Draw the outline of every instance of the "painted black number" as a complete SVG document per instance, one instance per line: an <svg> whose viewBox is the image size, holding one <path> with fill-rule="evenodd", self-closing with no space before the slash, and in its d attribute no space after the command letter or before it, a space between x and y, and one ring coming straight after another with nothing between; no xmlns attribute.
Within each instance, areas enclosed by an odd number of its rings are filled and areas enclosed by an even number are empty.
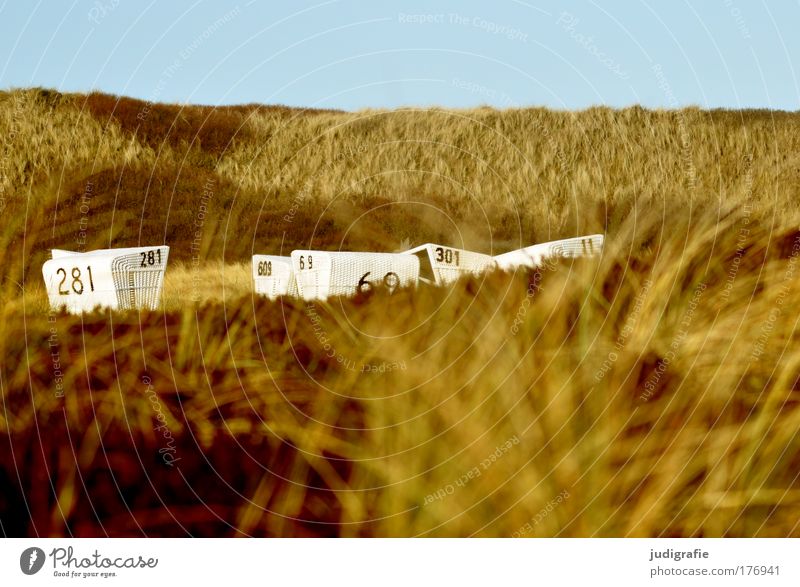
<svg viewBox="0 0 800 587"><path fill-rule="evenodd" d="M262 261L259 262L257 271L259 276L272 276L272 261Z"/></svg>
<svg viewBox="0 0 800 587"><path fill-rule="evenodd" d="M359 281L356 289L358 294L365 294L371 292L373 288L372 284L367 280L368 275L372 272L366 272Z"/></svg>
<svg viewBox="0 0 800 587"><path fill-rule="evenodd" d="M80 295L84 292L84 287L83 283L81 279L81 270L77 267L73 267L71 273L73 279L71 285L72 289L76 294ZM76 283L80 288L76 287Z"/></svg>
<svg viewBox="0 0 800 587"><path fill-rule="evenodd" d="M384 284L391 293L393 293L400 283L399 276L394 272L388 272L383 279Z"/></svg>
<svg viewBox="0 0 800 587"><path fill-rule="evenodd" d="M436 255L436 261L441 263L442 262L450 264L460 265L460 251L451 249L446 249L442 247L438 247L435 249Z"/></svg>
<svg viewBox="0 0 800 587"><path fill-rule="evenodd" d="M300 256L299 259L299 266L300 270L302 270L306 268L306 263L304 257L305 256ZM310 254L307 258L307 268L312 270L313 266L313 258Z"/></svg>
<svg viewBox="0 0 800 587"><path fill-rule="evenodd" d="M67 274L65 269L59 268L57 271L57 273L62 275L62 279L59 284L58 293L61 295L68 295L69 291L62 288L67 278Z"/></svg>
<svg viewBox="0 0 800 587"><path fill-rule="evenodd" d="M81 278L82 276L80 268L76 267L72 267L70 272L72 277L71 288L74 293L80 295L84 292L84 284ZM63 268L59 268L56 273L61 275L63 279L59 282L58 293L61 295L69 295L70 293L69 289L64 288L67 278L67 271ZM94 291L93 279L91 267L87 265L87 270L90 288L90 291Z"/></svg>
<svg viewBox="0 0 800 587"><path fill-rule="evenodd" d="M400 277L394 272L390 271L384 275L382 282L384 286L388 289L390 293L393 293L400 283ZM371 272L367 272L362 276L357 285L356 289L358 294L370 294L373 290L373 284L369 281L367 279Z"/></svg>

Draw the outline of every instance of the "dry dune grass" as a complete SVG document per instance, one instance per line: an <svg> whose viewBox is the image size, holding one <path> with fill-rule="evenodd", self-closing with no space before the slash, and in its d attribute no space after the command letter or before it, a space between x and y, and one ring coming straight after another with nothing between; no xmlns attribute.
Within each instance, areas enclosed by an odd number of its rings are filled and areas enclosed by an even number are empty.
<svg viewBox="0 0 800 587"><path fill-rule="evenodd" d="M171 138L155 124L141 138L130 125L133 100L110 126L107 97L55 96L33 90L5 94L0 113L32 136L4 146L6 218L0 251L4 269L0 347L0 427L7 450L0 451L0 529L10 535L508 536L799 536L800 499L800 350L796 308L800 303L797 115L765 112L650 111L593 109L572 114L541 110L318 113L251 107L221 113L209 135L197 132L209 109L188 114ZM403 241L453 237L460 229L465 244L498 252L517 243L598 230L608 233L603 258L459 282L456 286L310 304L260 299L251 294L248 255L309 243L337 249L372 243L390 251ZM135 244L144 234L173 246L162 311L70 316L46 312L38 261L51 243L74 240L85 182L93 180L91 243ZM194 258L184 250L194 237L202 189L210 178L215 184ZM178 203L169 217L156 205L174 198ZM69 149L84 131L86 153ZM177 107L156 105L167 122ZM73 134L57 148L60 125ZM363 211L372 221L352 223Z"/></svg>
<svg viewBox="0 0 800 587"><path fill-rule="evenodd" d="M175 246L175 259L189 260L199 215L203 217L199 238L204 257L239 262L255 250L274 251L305 246L393 249L399 241L449 241L486 252L587 232L617 231L635 203L702 210L745 201L783 216L800 197L800 118L795 114L764 111L650 111L635 107L623 110L593 108L579 112L556 112L543 109L409 110L348 113L251 106L231 108L181 107L99 95L64 95L39 89L0 93L2 185L6 209L15 222L3 236L18 239L24 228L31 237L26 247L35 267L49 247L83 240L87 248L164 240Z"/></svg>
<svg viewBox="0 0 800 587"><path fill-rule="evenodd" d="M165 273L162 297L162 308L168 311L179 310L189 305L202 305L214 302L227 302L240 299L253 293L252 271L250 263L225 264L219 261L212 261L196 265L179 261L170 264L169 271Z"/></svg>

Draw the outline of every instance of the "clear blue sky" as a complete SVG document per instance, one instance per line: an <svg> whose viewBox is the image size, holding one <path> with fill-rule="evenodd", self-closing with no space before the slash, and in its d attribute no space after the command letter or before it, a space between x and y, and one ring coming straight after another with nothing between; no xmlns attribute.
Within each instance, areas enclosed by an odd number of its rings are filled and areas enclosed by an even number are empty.
<svg viewBox="0 0 800 587"><path fill-rule="evenodd" d="M697 0L693 2L648 0L547 3L543 1L399 1L333 0L324 2L93 0L0 0L0 88L35 86L55 87L67 91L98 90L159 101L219 104L255 102L352 109L406 105L460 107L490 104L497 106L536 105L573 109L602 104L619 107L637 103L652 107L759 107L800 110L800 33L800 3L796 1Z"/></svg>

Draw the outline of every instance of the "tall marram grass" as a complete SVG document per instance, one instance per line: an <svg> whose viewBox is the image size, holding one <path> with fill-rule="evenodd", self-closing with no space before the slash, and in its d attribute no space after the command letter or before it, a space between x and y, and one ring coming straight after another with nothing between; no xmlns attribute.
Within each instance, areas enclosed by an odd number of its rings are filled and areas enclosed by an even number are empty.
<svg viewBox="0 0 800 587"><path fill-rule="evenodd" d="M391 250L403 242L441 242L496 253L534 242L589 232L617 231L638 202L651 202L669 208L713 209L742 201L779 215L792 211L800 197L800 115L785 112L623 109L593 108L578 112L556 112L541 108L453 110L436 109L370 110L352 113L254 106L219 108L157 104L99 94L69 95L34 89L0 93L1 178L8 227L2 236L37 267L50 247L91 248L161 242L174 246L173 259L189 261L197 238L203 259L245 260L254 251L276 251L309 246Z"/></svg>
<svg viewBox="0 0 800 587"><path fill-rule="evenodd" d="M537 110L416 111L339 113L244 107L216 118L210 135L198 130L214 109L195 109L173 128L132 126L131 108L149 107L178 118L180 107L125 102L119 114L108 97L62 96L31 90L5 94L1 120L25 130L2 153L7 164L2 258L4 265L0 378L0 530L7 535L520 536L800 536L800 350L796 308L800 302L800 215L797 211L797 115L777 113L590 109L576 114ZM247 292L247 256L303 243L336 248L373 242L390 251L402 242L451 237L487 251L596 229L607 233L607 247L600 259L558 263L518 274L492 273L441 289L428 287L311 304L287 299L271 302ZM144 236L172 245L177 263L170 267L162 311L68 315L46 311L38 265L47 247L74 239L81 198L91 181L91 244L134 244ZM180 252L190 242L202 187L212 178L215 188L197 258ZM56 148L59 124L68 133L88 132L82 147L66 139ZM177 201L169 215L156 204ZM352 222L363 211L372 222Z"/></svg>
<svg viewBox="0 0 800 587"><path fill-rule="evenodd" d="M162 312L73 316L6 310L0 349L4 358L2 426L9 446L2 454L4 532L11 534L73 535L301 535L776 536L797 535L800 461L800 357L795 307L800 303L800 232L773 232L748 220L751 234L742 242L734 229L748 217L732 212L719 223L676 221L667 230L647 212L635 227L627 224L601 260L551 266L524 275L493 274L445 289L423 289L327 303L272 302L249 297Z"/></svg>

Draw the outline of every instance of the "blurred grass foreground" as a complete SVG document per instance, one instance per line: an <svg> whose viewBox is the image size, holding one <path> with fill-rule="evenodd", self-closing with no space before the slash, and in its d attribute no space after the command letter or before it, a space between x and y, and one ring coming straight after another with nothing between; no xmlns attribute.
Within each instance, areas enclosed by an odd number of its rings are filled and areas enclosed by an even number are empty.
<svg viewBox="0 0 800 587"><path fill-rule="evenodd" d="M798 210L800 114L592 109L576 113L520 110L319 112L255 106L224 109L149 104L146 119L134 124L143 105L125 98L20 90L0 96L3 205L0 364L0 532L14 536L800 536L800 334L800 215ZM286 252L293 247L393 250L405 241L431 241L496 253L529 243L593 232L607 234L601 259L566 261L515 274L489 273L443 289L429 287L314 303L253 297L247 277L249 254ZM48 311L39 269L48 249L150 244L169 243L178 262L169 268L161 311L72 315ZM203 185L213 186L214 197L203 202ZM203 226L192 228L203 204Z"/></svg>

